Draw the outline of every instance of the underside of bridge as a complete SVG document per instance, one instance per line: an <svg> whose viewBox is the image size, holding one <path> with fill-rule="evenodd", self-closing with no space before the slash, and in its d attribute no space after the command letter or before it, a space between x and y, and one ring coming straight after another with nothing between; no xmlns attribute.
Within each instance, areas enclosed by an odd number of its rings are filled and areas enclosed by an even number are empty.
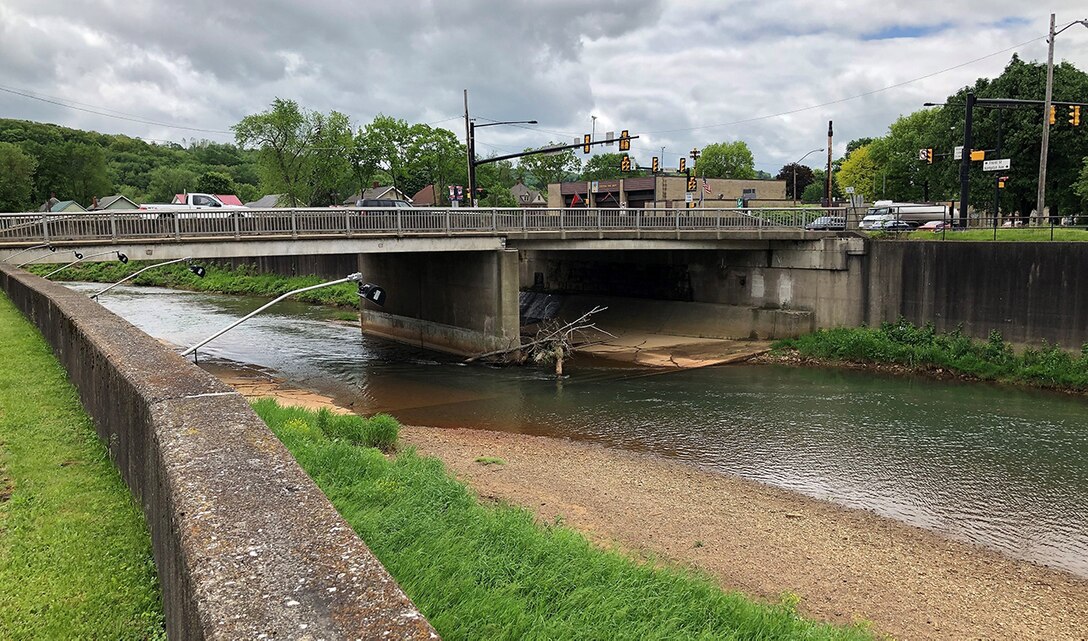
<svg viewBox="0 0 1088 641"><path fill-rule="evenodd" d="M369 281L381 284L389 293L386 306L380 310L369 305L362 312L363 331L426 348L462 354L475 354L515 346L523 324L553 317L572 319L596 305L609 307L595 318L600 326L614 333L637 332L711 338L777 338L800 335L819 327L863 325L865 298L864 243L856 239L830 238L817 240L752 243L751 248L707 249L609 249L575 250L539 248L527 243L515 249L493 251L360 254L358 267Z"/></svg>

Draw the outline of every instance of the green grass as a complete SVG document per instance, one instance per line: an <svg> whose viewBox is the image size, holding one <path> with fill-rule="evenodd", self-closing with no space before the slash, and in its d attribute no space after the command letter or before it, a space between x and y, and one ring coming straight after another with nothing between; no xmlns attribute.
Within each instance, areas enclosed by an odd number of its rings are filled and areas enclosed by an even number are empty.
<svg viewBox="0 0 1088 641"><path fill-rule="evenodd" d="M873 637L863 628L841 628L800 619L794 598L775 605L759 604L739 594L723 592L708 579L690 572L652 562L637 562L616 552L597 549L578 533L559 525L539 526L529 512L511 506L482 506L466 487L452 478L437 459L421 457L409 449L390 460L374 449L359 447L320 428L318 412L283 407L268 399L255 402L255 408L445 639L815 639L868 639Z"/></svg>
<svg viewBox="0 0 1088 641"><path fill-rule="evenodd" d="M290 277L271 274L260 274L244 266L234 270L213 265L206 265L206 276L202 279L191 273L184 262L150 270L125 284L166 287L183 290L259 296L273 298L293 290L325 282L330 279L314 276L302 276ZM132 261L126 264L115 261L94 263L82 263L67 269L52 278L62 280L113 283L153 263ZM352 282L297 294L293 299L302 302L325 305L357 308L359 300L356 287ZM33 265L28 267L32 272L43 275L53 270L57 266L43 265Z"/></svg>
<svg viewBox="0 0 1088 641"><path fill-rule="evenodd" d="M1078 355L1050 345L1016 351L994 330L987 341L973 340L958 330L945 333L936 332L931 324L920 328L902 319L896 323L885 323L879 328L842 328L823 330L797 338L781 340L773 344L776 351L794 350L802 356L843 362L866 363L892 363L919 370L943 369L981 379L1024 384L1045 388L1079 391L1088 391L1088 343Z"/></svg>
<svg viewBox="0 0 1088 641"><path fill-rule="evenodd" d="M485 466L490 465L506 465L506 461L499 457L489 456L479 456L474 459L475 462L481 464Z"/></svg>
<svg viewBox="0 0 1088 641"><path fill-rule="evenodd" d="M1054 227L1052 236L1050 227L998 228L996 236L996 240L1000 242L1048 242L1052 240L1057 242L1080 241L1088 241L1088 231L1077 228ZM968 229L963 231L947 231L943 235L939 232L917 231L899 234L897 238L910 240L983 241L995 241L994 229ZM885 238L895 238L896 234L881 234Z"/></svg>
<svg viewBox="0 0 1088 641"><path fill-rule="evenodd" d="M110 460L65 373L38 332L21 315L6 297L0 295L0 639L165 639L161 599L145 520Z"/></svg>

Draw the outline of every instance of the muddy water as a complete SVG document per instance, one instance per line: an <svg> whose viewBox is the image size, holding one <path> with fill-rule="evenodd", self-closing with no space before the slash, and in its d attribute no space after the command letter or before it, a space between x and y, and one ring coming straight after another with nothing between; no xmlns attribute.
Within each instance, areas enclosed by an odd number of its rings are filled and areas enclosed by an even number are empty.
<svg viewBox="0 0 1088 641"><path fill-rule="evenodd" d="M538 370L461 365L454 359L362 336L356 326L331 323L329 310L287 302L200 350L202 365L244 364L269 372L295 386L320 391L361 413L387 411L410 424L470 427L573 438L676 458L701 467L742 476L877 513L1088 577L1088 401L1063 395L979 384L963 384L860 373L765 366L714 367L663 374L604 362L576 361L561 382ZM119 288L101 302L153 336L178 345L190 345L262 304L264 300L146 288Z"/></svg>

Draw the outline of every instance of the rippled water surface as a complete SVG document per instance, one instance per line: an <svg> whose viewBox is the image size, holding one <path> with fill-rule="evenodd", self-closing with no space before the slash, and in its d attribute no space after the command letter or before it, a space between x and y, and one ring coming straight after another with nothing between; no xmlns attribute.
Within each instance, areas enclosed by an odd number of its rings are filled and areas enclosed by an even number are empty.
<svg viewBox="0 0 1088 641"><path fill-rule="evenodd" d="M453 359L363 336L356 327L330 323L328 311L288 301L200 350L202 361L223 359L270 368L291 383L324 392L362 412L389 411L408 424L472 427L574 438L676 458L706 469L732 473L884 515L1088 577L1088 401L1056 394L977 384L963 384L850 372L763 366L718 367L661 374L594 362L573 364L566 379L558 382L539 370L462 365ZM155 337L186 347L264 303L261 299L122 287L103 299L106 306Z"/></svg>

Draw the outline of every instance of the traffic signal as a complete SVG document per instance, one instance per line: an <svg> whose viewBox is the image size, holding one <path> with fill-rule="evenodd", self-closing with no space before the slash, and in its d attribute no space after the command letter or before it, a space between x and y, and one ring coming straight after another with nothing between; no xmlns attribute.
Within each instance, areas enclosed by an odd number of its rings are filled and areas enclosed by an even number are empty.
<svg viewBox="0 0 1088 641"><path fill-rule="evenodd" d="M692 201L687 203L687 208L696 208L697 204L695 201Z"/></svg>
<svg viewBox="0 0 1088 641"><path fill-rule="evenodd" d="M679 165L678 169L681 173L686 171L686 158L681 157L679 161Z"/></svg>
<svg viewBox="0 0 1088 641"><path fill-rule="evenodd" d="M1008 182L1009 177L1007 176L1000 176L998 179L998 188L1005 188L1005 184L1007 180Z"/></svg>
<svg viewBox="0 0 1088 641"><path fill-rule="evenodd" d="M656 174L660 171L659 158L654 156L652 159L652 173Z"/></svg>
<svg viewBox="0 0 1088 641"><path fill-rule="evenodd" d="M619 151L630 151L630 138L628 130L622 130L620 137L619 144Z"/></svg>
<svg viewBox="0 0 1088 641"><path fill-rule="evenodd" d="M695 176L689 176L687 183L687 192L695 192L698 190L697 179Z"/></svg>
<svg viewBox="0 0 1088 641"><path fill-rule="evenodd" d="M626 155L621 158L621 171L626 172L631 171L631 160L629 156Z"/></svg>
<svg viewBox="0 0 1088 641"><path fill-rule="evenodd" d="M1049 124L1054 125L1056 122L1056 107L1052 105L1050 108L1049 117Z"/></svg>
<svg viewBox="0 0 1088 641"><path fill-rule="evenodd" d="M592 138L590 134L585 134L583 141L583 154L590 154L591 148Z"/></svg>
<svg viewBox="0 0 1088 641"><path fill-rule="evenodd" d="M926 162L929 164L933 164L934 158L934 151L932 148L928 148L924 151L926 151Z"/></svg>
<svg viewBox="0 0 1088 641"><path fill-rule="evenodd" d="M1069 123L1074 126L1079 126L1080 122L1080 117L1081 105L1074 105L1069 108L1070 117L1069 118Z"/></svg>

